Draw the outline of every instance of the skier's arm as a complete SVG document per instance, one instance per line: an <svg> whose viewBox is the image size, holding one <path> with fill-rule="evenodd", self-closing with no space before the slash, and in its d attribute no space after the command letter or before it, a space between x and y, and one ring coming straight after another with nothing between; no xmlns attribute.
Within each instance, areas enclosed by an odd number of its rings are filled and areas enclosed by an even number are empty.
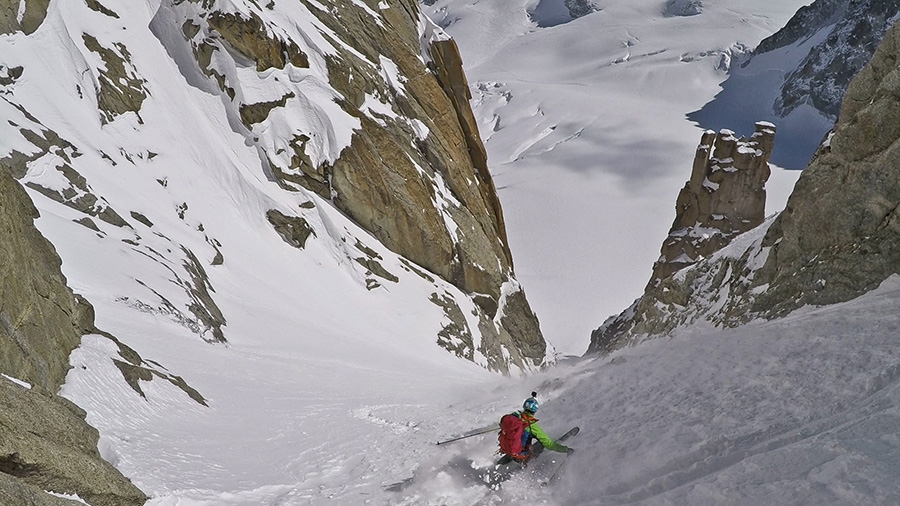
<svg viewBox="0 0 900 506"><path fill-rule="evenodd" d="M567 452L569 448L561 444L555 442L547 436L547 434L536 424L530 424L530 431L532 436L539 440L545 449L557 452Z"/></svg>

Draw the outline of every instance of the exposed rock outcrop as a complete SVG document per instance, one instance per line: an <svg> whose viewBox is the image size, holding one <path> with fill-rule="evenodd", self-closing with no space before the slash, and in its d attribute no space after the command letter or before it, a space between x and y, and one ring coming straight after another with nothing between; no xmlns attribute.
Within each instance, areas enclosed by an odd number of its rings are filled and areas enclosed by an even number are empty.
<svg viewBox="0 0 900 506"><path fill-rule="evenodd" d="M30 34L36 31L46 17L50 0L0 0L0 34L8 34L21 31L26 34Z"/></svg>
<svg viewBox="0 0 900 506"><path fill-rule="evenodd" d="M762 246L773 248L755 284L767 283L769 288L752 303L752 310L770 317L782 315L804 305L823 305L848 300L876 287L890 275L900 272L900 96L900 26L895 25L887 33L869 63L851 83L844 98L839 120L799 180L783 212L771 227Z"/></svg>
<svg viewBox="0 0 900 506"><path fill-rule="evenodd" d="M60 271L61 262L54 249L33 226L32 222L37 216L37 211L24 191L13 179L5 167L0 166L0 237L4 238L0 243L0 360L4 372L53 392L63 383L68 369L68 354L79 344L81 335L93 326L91 309L84 300L73 295Z"/></svg>
<svg viewBox="0 0 900 506"><path fill-rule="evenodd" d="M759 226L765 218L765 184L770 175L768 160L774 146L775 126L766 122L758 122L750 138L737 138L731 130L722 130L717 134L709 130L703 134L695 156L690 179L678 195L676 206L676 217L661 250L661 255L653 268L653 273L642 297L623 313L606 321L602 327L593 332L589 351L608 351L616 348L630 336L668 332L682 322L677 314L669 316L669 312L690 304L693 293L682 286L684 281L679 272L706 260L741 234Z"/></svg>
<svg viewBox="0 0 900 506"><path fill-rule="evenodd" d="M757 318L779 318L805 305L824 305L850 300L878 286L886 278L900 272L900 91L900 25L889 29L871 60L850 85L845 96L838 122L801 176L783 212L704 261L678 272L647 293L622 314L611 318L593 333L589 352L606 352L637 341L666 334L677 328L700 323L733 327Z"/></svg>
<svg viewBox="0 0 900 506"><path fill-rule="evenodd" d="M564 4L572 18L575 19L582 17L598 10L599 9L592 0L564 0Z"/></svg>
<svg viewBox="0 0 900 506"><path fill-rule="evenodd" d="M5 502L3 504L40 504L45 501L52 504L46 491L78 496L93 506L130 506L143 504L148 498L122 476L114 467L102 459L97 449L98 432L84 421L85 412L65 399L18 385L4 378L0 379L0 473L16 480L0 480L0 497L18 495L23 490L30 490L39 499L37 503Z"/></svg>
<svg viewBox="0 0 900 506"><path fill-rule="evenodd" d="M238 15L218 11L215 5L191 0L163 3L152 26L173 57L190 53L194 62L180 60L183 73L190 64L208 79L203 88L222 93L223 102L245 129L248 144L256 145L272 177L287 191L309 190L328 200L393 251L415 262L473 296L495 336L496 348L484 350L488 356L509 357L497 361L528 369L544 361L547 351L535 317L524 300L504 308L504 285L521 289L515 280L502 211L469 101L471 97L456 44L423 17L415 0L396 0L380 4L377 22L354 1L338 0L326 11L316 2L303 2L309 12L344 44L334 44L322 62L306 54L310 40L297 40L267 20L264 9ZM309 112L323 106L310 103L309 90L295 76L298 68L316 68L324 64L329 85L347 122L357 124L347 146L337 147L324 111ZM238 69L248 66L242 59L252 62L258 72L284 71L289 81L278 95L266 100L249 97L257 84L244 82ZM176 46L164 24L177 23L186 46ZM292 128L289 140L272 134ZM370 289L381 283L371 277Z"/></svg>
<svg viewBox="0 0 900 506"><path fill-rule="evenodd" d="M140 111L141 105L147 96L147 92L144 88L145 79L141 78L132 64L129 50L122 44L117 44L109 48L102 46L94 36L87 34L82 35L86 48L95 53L102 59L105 68L98 75L99 87L97 94L98 106L101 113L101 120L105 123L112 121L115 117L129 112L137 114L138 121L141 121Z"/></svg>
<svg viewBox="0 0 900 506"><path fill-rule="evenodd" d="M24 191L11 176L9 167L0 165L0 265L0 372L32 384L30 390L0 376L0 501L4 504L59 505L62 500L49 495L46 490L78 496L95 505L122 506L143 504L147 498L107 462L102 460L97 450L98 433L84 421L85 413L68 401L54 395L65 379L69 353L79 344L81 335L94 330L93 309L84 299L73 294L60 271L61 262L52 245L43 238L32 223L37 216L37 211Z"/></svg>
<svg viewBox="0 0 900 506"><path fill-rule="evenodd" d="M449 98L457 115L465 141L466 148L478 179L478 186L481 191L481 197L486 204L486 208L492 215L494 231L503 246L503 253L510 265L512 265L512 258L507 245L507 240L501 205L487 163L487 153L479 134L476 120L470 105L471 97L468 81L464 73L462 59L455 41L449 39L432 41L430 48L434 63L433 68L439 83Z"/></svg>
<svg viewBox="0 0 900 506"><path fill-rule="evenodd" d="M724 247L736 236L761 224L765 216L765 184L770 174L768 160L774 145L775 126L761 121L750 139L737 138L731 130L723 130L718 133L707 131L703 135L694 160L691 177L679 194L676 204L676 217L661 251L661 256L654 266L651 284L656 282Z"/></svg>
<svg viewBox="0 0 900 506"><path fill-rule="evenodd" d="M309 68L309 59L293 41L270 37L264 24L258 15L252 13L248 16L241 16L233 13L213 11L208 19L209 24L217 33L221 34L229 45L245 56L255 61L257 70L261 72L270 68L284 68L287 62L298 68Z"/></svg>
<svg viewBox="0 0 900 506"><path fill-rule="evenodd" d="M700 14L702 11L703 5L701 0L667 0L664 12L665 15L670 16L691 16Z"/></svg>

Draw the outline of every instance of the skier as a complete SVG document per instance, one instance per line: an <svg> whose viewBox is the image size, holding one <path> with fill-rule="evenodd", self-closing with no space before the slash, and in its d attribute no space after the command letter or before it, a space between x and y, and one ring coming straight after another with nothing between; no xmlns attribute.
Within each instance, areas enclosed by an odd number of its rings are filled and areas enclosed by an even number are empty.
<svg viewBox="0 0 900 506"><path fill-rule="evenodd" d="M501 461L515 460L525 463L532 455L532 443L535 438L547 449L552 451L570 454L575 453L573 449L554 441L539 427L535 415L540 405L536 399L537 393L532 391L532 396L524 401L522 411L503 416L500 423L501 427L499 438L500 450L505 456Z"/></svg>

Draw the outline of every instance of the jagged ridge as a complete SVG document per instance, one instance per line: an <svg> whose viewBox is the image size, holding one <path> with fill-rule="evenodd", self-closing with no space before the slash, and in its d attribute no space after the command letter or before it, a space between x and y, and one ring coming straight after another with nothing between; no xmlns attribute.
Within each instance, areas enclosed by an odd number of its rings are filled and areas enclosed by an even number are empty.
<svg viewBox="0 0 900 506"><path fill-rule="evenodd" d="M708 258L665 279L620 315L612 317L593 333L589 352L603 352L692 325L738 326L756 318L774 318L783 316L805 305L824 305L850 300L878 286L885 278L900 272L900 220L896 211L900 206L900 180L895 169L900 163L900 123L897 93L900 76L900 26L890 28L867 66L853 80L846 93L838 121L799 180L782 213Z"/></svg>

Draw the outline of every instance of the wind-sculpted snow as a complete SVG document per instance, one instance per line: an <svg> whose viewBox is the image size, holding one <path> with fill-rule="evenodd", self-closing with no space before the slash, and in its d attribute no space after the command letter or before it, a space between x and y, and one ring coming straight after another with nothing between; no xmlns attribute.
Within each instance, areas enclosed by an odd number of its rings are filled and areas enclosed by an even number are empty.
<svg viewBox="0 0 900 506"><path fill-rule="evenodd" d="M559 393L571 404L592 404L596 429L592 455L615 455L601 473L573 471L570 484L593 478L595 495L576 492L568 504L625 504L634 501L640 504L767 504L892 503L900 493L896 483L896 444L879 442L898 428L896 411L900 398L895 347L889 336L899 321L888 309L898 295L898 279L891 279L882 289L859 301L837 307L805 310L780 323L754 324L735 331L716 333L697 332L684 334L670 341L650 344L604 359L599 372ZM601 389L600 399L589 399L587 392L596 392ZM573 419L574 424L588 425L588 419ZM638 453L645 459L632 459Z"/></svg>

